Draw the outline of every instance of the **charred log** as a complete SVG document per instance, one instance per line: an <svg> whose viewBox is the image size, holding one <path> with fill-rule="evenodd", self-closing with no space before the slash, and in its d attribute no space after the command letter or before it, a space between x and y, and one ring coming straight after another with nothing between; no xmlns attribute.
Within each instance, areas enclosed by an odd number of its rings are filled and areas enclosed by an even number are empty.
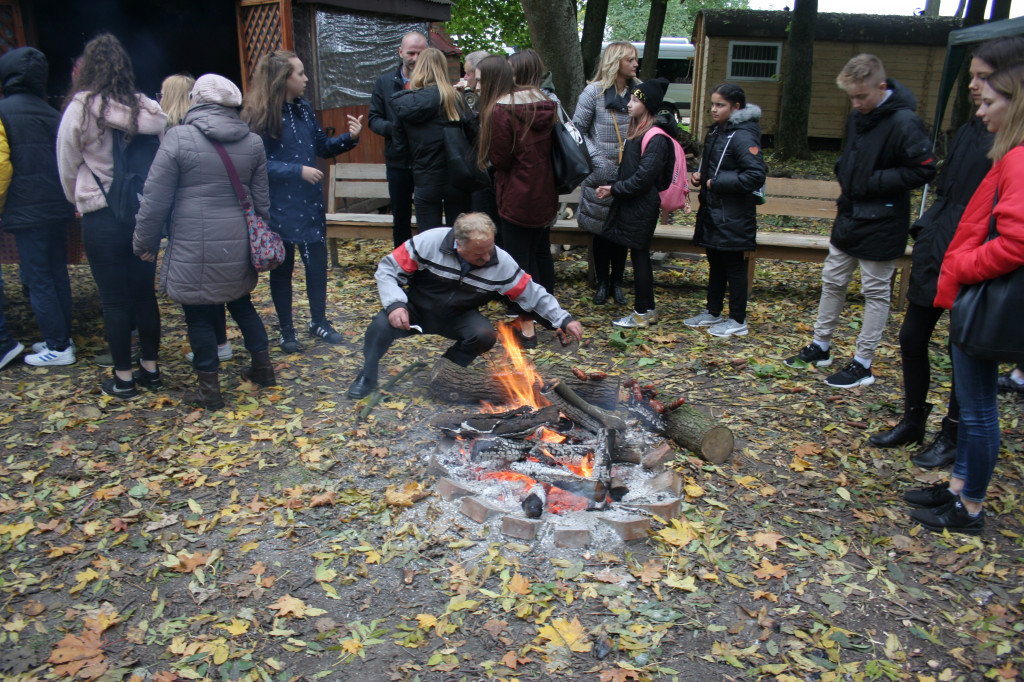
<svg viewBox="0 0 1024 682"><path fill-rule="evenodd" d="M523 511L528 518L539 518L545 511L547 494L542 484L538 483L531 487L527 496L521 504Z"/></svg>
<svg viewBox="0 0 1024 682"><path fill-rule="evenodd" d="M507 390L495 376L492 367L487 363L478 363L464 368L443 357L436 362L431 377L430 392L437 399L450 404L474 404L484 401L500 404L510 400ZM618 402L620 380L614 376L599 380L580 381L565 370L550 372L554 376L560 378L588 403L606 409L614 409Z"/></svg>
<svg viewBox="0 0 1024 682"><path fill-rule="evenodd" d="M601 428L614 429L625 429L626 425L623 420L610 412L587 402L565 382L559 378L554 378L545 384L540 394L555 406L563 413L582 427L596 434Z"/></svg>
<svg viewBox="0 0 1024 682"><path fill-rule="evenodd" d="M559 411L549 406L535 411L527 405L516 410L500 413L477 413L471 414L449 413L437 415L430 420L430 425L440 428L447 435L471 438L482 436L502 436L508 438L524 438L532 434L541 426L549 426L559 422Z"/></svg>

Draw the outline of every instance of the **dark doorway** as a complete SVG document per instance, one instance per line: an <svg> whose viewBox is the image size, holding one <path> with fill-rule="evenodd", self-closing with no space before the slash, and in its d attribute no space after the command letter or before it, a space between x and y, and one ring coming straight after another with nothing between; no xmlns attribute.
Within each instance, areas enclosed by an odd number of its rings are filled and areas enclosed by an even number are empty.
<svg viewBox="0 0 1024 682"><path fill-rule="evenodd" d="M230 0L25 0L22 5L28 40L46 54L50 65L49 94L57 106L70 86L71 66L89 39L102 32L110 32L120 40L132 58L137 89L153 97L166 76L183 71L198 76L207 73L218 73L240 84L240 64L234 1Z"/></svg>

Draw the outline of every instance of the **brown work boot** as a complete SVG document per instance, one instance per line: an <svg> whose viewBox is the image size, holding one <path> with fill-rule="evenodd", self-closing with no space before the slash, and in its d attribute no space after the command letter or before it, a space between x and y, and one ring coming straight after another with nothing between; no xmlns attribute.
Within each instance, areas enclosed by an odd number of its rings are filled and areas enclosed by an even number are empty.
<svg viewBox="0 0 1024 682"><path fill-rule="evenodd" d="M262 387L268 387L275 384L275 377L273 367L271 363L268 350L251 352L251 366L241 371L241 376L245 379L254 383Z"/></svg>
<svg viewBox="0 0 1024 682"><path fill-rule="evenodd" d="M223 408L225 404L221 395L218 371L206 372L197 370L196 374L198 382L198 393L190 396L192 402L197 405L211 410L215 410Z"/></svg>

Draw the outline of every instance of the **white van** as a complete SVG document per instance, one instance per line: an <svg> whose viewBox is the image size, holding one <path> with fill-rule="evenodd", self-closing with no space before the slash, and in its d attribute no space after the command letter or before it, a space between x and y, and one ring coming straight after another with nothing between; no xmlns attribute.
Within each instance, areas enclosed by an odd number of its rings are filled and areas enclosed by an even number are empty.
<svg viewBox="0 0 1024 682"><path fill-rule="evenodd" d="M672 112L681 123L688 124L692 99L693 61L695 57L695 48L686 37L661 37L657 61L656 76L666 78L670 82L663 109ZM641 64L643 59L645 42L633 42L632 45L637 49Z"/></svg>

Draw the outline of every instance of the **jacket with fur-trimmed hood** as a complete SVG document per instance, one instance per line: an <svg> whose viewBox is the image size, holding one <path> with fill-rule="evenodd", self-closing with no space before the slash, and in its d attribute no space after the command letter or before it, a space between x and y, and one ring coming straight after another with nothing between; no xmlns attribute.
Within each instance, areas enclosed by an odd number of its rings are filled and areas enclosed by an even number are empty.
<svg viewBox="0 0 1024 682"><path fill-rule="evenodd" d="M752 250L756 248L757 221L756 216L757 201L753 193L764 184L767 172L761 148L760 109L756 104L747 103L745 107L734 111L724 128L715 123L707 134L698 170L701 174L700 205L696 219L694 242L703 247L721 250Z"/></svg>
<svg viewBox="0 0 1024 682"><path fill-rule="evenodd" d="M61 181L65 195L82 214L91 213L106 207L107 202L93 175L99 178L105 188L109 187L113 177L113 136L107 130L113 128L127 132L130 127L130 107L117 102L109 101L104 114L104 128L98 125L101 102L100 97L93 98L87 110L86 102L90 93L78 92L67 106L61 119L57 137L57 158ZM137 133L155 135L162 138L167 117L158 103L142 94L137 92L138 114L136 123Z"/></svg>
<svg viewBox="0 0 1024 682"><path fill-rule="evenodd" d="M547 227L554 222L558 209L558 199L551 156L552 133L557 115L557 104L536 90L528 90L499 98L493 107L490 143L488 157L495 169L494 181L499 216L518 226L532 228Z"/></svg>
<svg viewBox="0 0 1024 682"><path fill-rule="evenodd" d="M251 291L257 283L257 272L252 268L247 222L224 163L211 142L216 141L222 144L230 157L255 211L268 220L271 206L264 142L239 117L236 109L212 103L190 107L182 124L168 130L155 157L146 182L134 237L135 254L158 252L162 228L170 217L168 245L163 255L160 289L178 303L195 305L231 302Z"/></svg>

